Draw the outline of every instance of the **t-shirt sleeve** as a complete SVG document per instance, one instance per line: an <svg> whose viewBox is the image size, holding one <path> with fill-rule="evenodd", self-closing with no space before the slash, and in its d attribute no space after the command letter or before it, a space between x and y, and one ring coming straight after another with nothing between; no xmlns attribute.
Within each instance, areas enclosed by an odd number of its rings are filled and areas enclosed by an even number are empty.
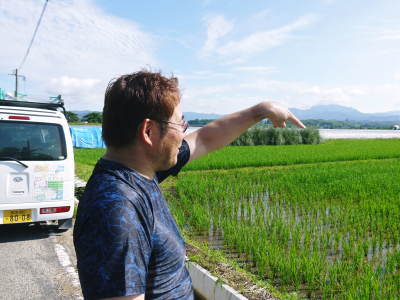
<svg viewBox="0 0 400 300"><path fill-rule="evenodd" d="M179 150L178 157L176 165L169 169L164 171L160 171L156 174L159 184L169 176L171 175L176 176L180 171L185 164L189 161L190 155L190 149L188 144L186 140L183 140L181 146Z"/></svg>
<svg viewBox="0 0 400 300"><path fill-rule="evenodd" d="M125 199L118 194L106 193L102 201L98 201L102 206L94 207L90 215L82 225L76 238L75 245L77 253L79 274L84 296L89 299L145 294L146 288L146 279L152 247L151 243L152 225L143 208L140 204L140 199Z"/></svg>

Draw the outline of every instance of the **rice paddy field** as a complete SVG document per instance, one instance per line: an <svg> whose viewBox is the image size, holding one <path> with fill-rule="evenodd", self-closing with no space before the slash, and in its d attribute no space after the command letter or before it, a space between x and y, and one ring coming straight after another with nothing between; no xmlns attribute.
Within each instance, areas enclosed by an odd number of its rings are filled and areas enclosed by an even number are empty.
<svg viewBox="0 0 400 300"><path fill-rule="evenodd" d="M176 196L169 196L167 200L181 230L191 238L208 241L209 245L219 244L220 248L231 249L246 257L246 267L260 278L270 283L283 292L295 292L301 297L331 299L400 299L400 140L388 140L331 140L319 145L261 146L229 147L208 155L186 166L175 182ZM76 149L76 165L89 169L104 151Z"/></svg>
<svg viewBox="0 0 400 300"><path fill-rule="evenodd" d="M193 162L185 167L184 170L232 169L232 168L255 167L286 165L327 162L391 158L396 158L400 157L400 139L348 140L329 140L322 144L312 145L288 145L276 146L243 146L227 147L207 155Z"/></svg>

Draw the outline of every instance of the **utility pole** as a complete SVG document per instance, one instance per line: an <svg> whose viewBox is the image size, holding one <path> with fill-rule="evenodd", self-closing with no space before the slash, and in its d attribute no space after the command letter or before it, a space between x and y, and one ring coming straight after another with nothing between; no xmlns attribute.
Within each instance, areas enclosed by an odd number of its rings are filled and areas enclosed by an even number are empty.
<svg viewBox="0 0 400 300"><path fill-rule="evenodd" d="M17 100L18 96L18 69L15 69L15 91L14 96Z"/></svg>
<svg viewBox="0 0 400 300"><path fill-rule="evenodd" d="M40 16L33 34L32 38L30 42L27 50L19 67L20 71L21 70L29 54L30 50L32 46L36 35L40 24L47 6L47 4L49 0L45 0L47 1L45 2ZM8 74L15 76L15 89L14 96L15 100L18 100L18 77L23 77L24 79L26 78L22 75L18 75L18 68L16 68L14 74Z"/></svg>
<svg viewBox="0 0 400 300"><path fill-rule="evenodd" d="M24 78L26 77L22 75L18 75L18 69L15 69L15 73L11 74L7 74L10 75L15 76L15 87L14 96L17 101L18 99L18 77L20 77Z"/></svg>

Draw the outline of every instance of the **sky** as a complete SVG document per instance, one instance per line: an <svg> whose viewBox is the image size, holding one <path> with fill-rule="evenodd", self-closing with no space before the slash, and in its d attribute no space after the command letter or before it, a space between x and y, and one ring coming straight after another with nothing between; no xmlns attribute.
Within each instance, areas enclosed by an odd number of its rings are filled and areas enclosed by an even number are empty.
<svg viewBox="0 0 400 300"><path fill-rule="evenodd" d="M183 111L225 114L249 107L265 100L279 102L289 107L306 109L316 105L335 104L352 107L366 113L400 111L400 0L285 0L277 1L255 0L171 0L167 1L95 0L49 0L40 26L29 54L19 73L26 77L19 80L19 91L33 97L47 97L62 94L67 110L102 110L105 90L110 80L124 74L146 69L178 77L181 90ZM15 78L9 75L20 66L46 0L0 0L0 87L13 94Z"/></svg>

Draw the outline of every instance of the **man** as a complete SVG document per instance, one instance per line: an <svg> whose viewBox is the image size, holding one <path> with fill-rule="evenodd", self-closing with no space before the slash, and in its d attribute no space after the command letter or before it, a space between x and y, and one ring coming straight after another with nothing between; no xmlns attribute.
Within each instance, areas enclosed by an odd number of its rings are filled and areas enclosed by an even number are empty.
<svg viewBox="0 0 400 300"><path fill-rule="evenodd" d="M285 127L288 120L300 127L305 127L291 112L276 103L264 102L244 110L223 117L186 136L184 134L188 126L183 117L180 106L180 95L177 78L167 78L158 73L141 71L133 74L125 75L110 83L106 91L103 113L103 138L107 147L106 154L98 162L88 183L84 194L80 202L74 230L74 240L83 295L88 299L108 298L117 299L155 299L193 299L193 294L190 277L184 265L185 255L184 242L159 188L158 184L170 175L176 175L186 163L228 144L248 128L263 119L268 117L276 127Z"/></svg>

